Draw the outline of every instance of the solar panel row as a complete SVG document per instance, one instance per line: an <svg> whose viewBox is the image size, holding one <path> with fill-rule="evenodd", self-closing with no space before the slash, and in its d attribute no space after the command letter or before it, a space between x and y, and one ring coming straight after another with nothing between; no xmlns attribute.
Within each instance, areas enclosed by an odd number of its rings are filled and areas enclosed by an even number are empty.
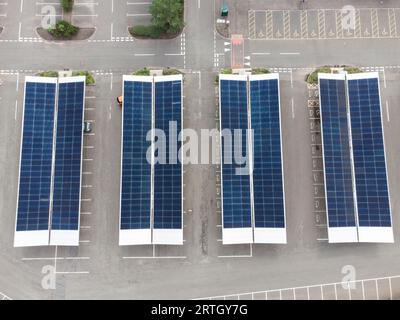
<svg viewBox="0 0 400 320"><path fill-rule="evenodd" d="M178 153L181 149L181 144L174 132L180 133L182 125L182 76L147 77L133 76L124 76L124 88L122 156L121 185L120 228L120 245L148 244L183 244L182 219L182 164ZM155 136L156 129L165 133L165 150L158 150L150 143ZM175 127L176 131L170 131L171 125ZM166 161L155 161L160 158Z"/></svg>
<svg viewBox="0 0 400 320"><path fill-rule="evenodd" d="M279 90L279 77L275 74L258 76L220 75L220 125L222 141L221 149L222 159L222 199L223 221L223 243L286 243L285 217L281 141ZM238 163L231 154L235 154L239 145L241 155L248 152L250 156L248 163ZM237 136L233 134L227 139L225 131L231 131L240 130L240 138L237 142ZM253 134L248 134L250 129ZM251 135L252 139L248 139Z"/></svg>
<svg viewBox="0 0 400 320"><path fill-rule="evenodd" d="M26 77L25 89L19 184L16 221L15 246L32 246L53 244L66 245L78 245L79 229L80 197L80 181L82 145L83 106L85 77L64 78L59 80L55 78Z"/></svg>
<svg viewBox="0 0 400 320"><path fill-rule="evenodd" d="M373 73L351 75L329 75L319 74L321 118L322 125L326 197L330 242L392 242L393 238L386 168L381 111L378 74Z"/></svg>

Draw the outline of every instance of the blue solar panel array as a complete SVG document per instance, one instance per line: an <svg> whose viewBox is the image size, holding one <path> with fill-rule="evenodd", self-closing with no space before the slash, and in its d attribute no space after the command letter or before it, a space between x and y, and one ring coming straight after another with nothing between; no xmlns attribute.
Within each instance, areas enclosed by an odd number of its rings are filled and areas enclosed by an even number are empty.
<svg viewBox="0 0 400 320"><path fill-rule="evenodd" d="M391 220L384 148L383 133L381 114L379 91L379 84L377 78L348 80L348 90L351 121L354 166L357 198L358 218L360 227L391 227Z"/></svg>
<svg viewBox="0 0 400 320"><path fill-rule="evenodd" d="M53 195L52 222L52 230L77 230L79 226L80 202L81 176L82 146L84 94L85 81L59 84L57 116L57 130L55 152L54 186Z"/></svg>
<svg viewBox="0 0 400 320"><path fill-rule="evenodd" d="M151 162L146 158L146 154L151 145L150 141L146 141L146 136L152 127L152 82L124 81L123 132L122 172L121 193L121 229L150 229L151 193Z"/></svg>
<svg viewBox="0 0 400 320"><path fill-rule="evenodd" d="M269 80L250 80L251 128L253 132L253 175L254 213L255 227L266 228L285 228L283 180L281 149L280 120L278 79L271 79Z"/></svg>
<svg viewBox="0 0 400 320"><path fill-rule="evenodd" d="M182 81L164 81L155 83L155 128L161 130L165 133L166 137L165 163L156 162L154 166L154 229L182 229L182 164L177 155L181 148L181 142L178 142L178 136L181 131L182 103L181 104L182 94ZM177 136L170 136L169 130L170 122L176 125ZM160 158L161 154L156 150L155 158ZM170 140L174 143L176 147L171 149Z"/></svg>
<svg viewBox="0 0 400 320"><path fill-rule="evenodd" d="M320 107L322 123L323 146L325 175L326 199L329 227L347 227L356 226L353 195L351 162L346 100L346 93L345 80L329 79L319 79L320 87L320 99L321 103Z"/></svg>
<svg viewBox="0 0 400 320"><path fill-rule="evenodd" d="M16 231L25 231L48 230L49 226L49 216L51 184L53 143L54 115L54 110L56 90L56 84L52 83L42 83L26 82L24 115L21 159L20 170L19 193Z"/></svg>
<svg viewBox="0 0 400 320"><path fill-rule="evenodd" d="M247 84L246 80L241 81L235 80L220 80L220 115L222 138L222 169L223 225L224 228L247 228L252 227L251 210L250 185L250 179L249 174L238 174L239 171L243 171L247 164L241 164L234 160L233 152L234 148L233 143L233 139L228 139L224 138L223 130L227 129L231 132L236 129L241 129L241 155L247 154L247 137L248 121L247 98ZM231 160L227 158L225 152L231 156Z"/></svg>

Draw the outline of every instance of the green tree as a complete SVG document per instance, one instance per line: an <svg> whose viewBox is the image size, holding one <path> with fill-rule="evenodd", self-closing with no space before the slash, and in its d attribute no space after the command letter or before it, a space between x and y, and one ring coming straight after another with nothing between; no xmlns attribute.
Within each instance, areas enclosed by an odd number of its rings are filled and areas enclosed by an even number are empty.
<svg viewBox="0 0 400 320"><path fill-rule="evenodd" d="M72 11L74 3L74 0L61 0L61 5L64 11L68 12Z"/></svg>
<svg viewBox="0 0 400 320"><path fill-rule="evenodd" d="M54 27L48 29L48 32L54 36L56 38L69 38L73 36L78 33L79 29L78 27L74 26L66 21L62 20L59 20Z"/></svg>
<svg viewBox="0 0 400 320"><path fill-rule="evenodd" d="M152 16L152 24L167 33L177 33L182 29L184 24L183 19L183 0L153 0L149 10Z"/></svg>

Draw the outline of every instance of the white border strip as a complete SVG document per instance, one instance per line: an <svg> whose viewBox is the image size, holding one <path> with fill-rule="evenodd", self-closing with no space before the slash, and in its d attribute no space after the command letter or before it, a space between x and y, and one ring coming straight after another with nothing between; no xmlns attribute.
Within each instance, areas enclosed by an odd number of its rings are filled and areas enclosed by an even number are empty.
<svg viewBox="0 0 400 320"><path fill-rule="evenodd" d="M377 78L379 84L379 72L365 72L363 73L347 74L346 76L347 80L353 80L366 79Z"/></svg>
<svg viewBox="0 0 400 320"><path fill-rule="evenodd" d="M320 79L337 80L342 80L344 81L346 77L346 74L344 73L318 73L318 80ZM318 83L319 85L319 82Z"/></svg>
<svg viewBox="0 0 400 320"><path fill-rule="evenodd" d="M222 228L222 242L224 245L233 244L248 244L253 243L253 228L249 227L251 228Z"/></svg>
<svg viewBox="0 0 400 320"><path fill-rule="evenodd" d="M127 81L134 82L151 82L153 81L153 77L151 76L145 76L127 75L123 75L123 82Z"/></svg>
<svg viewBox="0 0 400 320"><path fill-rule="evenodd" d="M355 226L353 227L328 227L328 237L329 243L353 243L358 242L358 238L357 227Z"/></svg>
<svg viewBox="0 0 400 320"><path fill-rule="evenodd" d="M359 242L380 243L394 243L394 240L393 231L392 227L359 227L358 230L359 238Z"/></svg>
<svg viewBox="0 0 400 320"><path fill-rule="evenodd" d="M254 243L271 244L286 244L287 242L286 228L256 228L258 227L254 228Z"/></svg>
<svg viewBox="0 0 400 320"><path fill-rule="evenodd" d="M49 230L42 230L38 231L19 231L15 232L14 239L14 247L25 247L44 246L48 246L49 242Z"/></svg>
<svg viewBox="0 0 400 320"><path fill-rule="evenodd" d="M56 77L49 77L31 76L26 76L25 78L25 82L42 83L52 83L57 84L58 80L57 82L58 78Z"/></svg>
<svg viewBox="0 0 400 320"><path fill-rule="evenodd" d="M153 229L153 244L162 245L183 245L183 229Z"/></svg>
<svg viewBox="0 0 400 320"><path fill-rule="evenodd" d="M252 81L269 80L278 80L278 85L279 83L279 73L268 73L270 74L265 74L249 75L249 80Z"/></svg>
<svg viewBox="0 0 400 320"><path fill-rule="evenodd" d="M77 230L51 230L50 233L50 245L55 246L79 246L79 229Z"/></svg>
<svg viewBox="0 0 400 320"><path fill-rule="evenodd" d="M65 77L57 78L60 80L57 82L62 83L71 83L84 82L86 85L86 77L84 76L73 76L71 77Z"/></svg>
<svg viewBox="0 0 400 320"><path fill-rule="evenodd" d="M120 229L119 232L119 246L136 245L147 245L151 244L152 240L152 238L151 229Z"/></svg>
<svg viewBox="0 0 400 320"><path fill-rule="evenodd" d="M247 81L248 76L247 75L243 75L227 74L219 74L219 80L224 80L243 81Z"/></svg>
<svg viewBox="0 0 400 320"><path fill-rule="evenodd" d="M162 82L179 81L183 81L183 75L181 74L177 75L173 75L161 76L155 76L154 78L154 82Z"/></svg>

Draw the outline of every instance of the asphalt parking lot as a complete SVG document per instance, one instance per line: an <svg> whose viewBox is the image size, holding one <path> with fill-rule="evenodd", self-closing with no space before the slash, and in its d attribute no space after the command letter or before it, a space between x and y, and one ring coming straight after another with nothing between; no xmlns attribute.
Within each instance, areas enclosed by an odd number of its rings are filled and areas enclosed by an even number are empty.
<svg viewBox="0 0 400 320"><path fill-rule="evenodd" d="M184 246L154 246L118 247L118 238L121 111L114 100L122 91L122 76L144 66L179 68L185 73L184 92L184 127L196 130L216 128L218 122L215 77L220 68L232 66L232 39L223 39L214 29L214 13L219 2L203 1L187 6L185 32L176 39L156 42L136 40L128 37L127 26L146 19L144 5L111 1L87 1L74 11L77 23L96 26L96 32L91 39L74 43L57 44L44 42L37 38L34 29L40 23L39 8L45 2L24 1L22 8L19 1L0 7L0 22L6 27L0 35L0 46L3 58L0 62L0 120L0 182L0 275L0 292L12 298L72 299L117 298L128 299L225 297L254 298L309 298L337 298L348 298L348 292L340 291L339 284L343 277L342 268L347 265L354 266L359 286L350 293L352 297L379 298L396 298L400 287L398 278L386 279L381 277L398 275L399 253L399 176L397 165L400 148L397 143L400 114L398 109L400 70L398 65L397 24L396 33L380 18L378 29L381 35L384 26L397 37L380 36L373 39L328 39L332 11L325 10L325 35L310 41L312 28L303 41L293 40L298 8L282 3L290 9L290 34L286 28L287 39L268 39L266 30L260 39L252 39L249 10L257 10L263 16L269 14L259 1L249 1L247 6L237 8L243 18L235 22L235 12L231 17L233 31L243 35L242 54L237 62L246 67L266 67L280 74L284 166L288 245L222 245L219 194L219 169L217 165L185 165L184 170ZM321 194L318 113L314 104L316 88L307 86L304 79L316 66L326 64L356 64L366 71L373 70L380 73L384 129L396 244L365 244L329 245L326 241L326 226L323 199ZM93 123L93 133L85 135L80 243L79 248L46 247L13 249L13 242L20 138L21 133L24 77L42 70L56 70L65 68L93 71L97 85L87 88L85 104L85 120ZM47 267L55 271L56 289L42 289ZM285 38L283 9L277 7L272 20ZM318 17L310 13L307 23L311 26ZM378 20L384 10L378 9ZM27 51L30 58L24 59Z"/></svg>

